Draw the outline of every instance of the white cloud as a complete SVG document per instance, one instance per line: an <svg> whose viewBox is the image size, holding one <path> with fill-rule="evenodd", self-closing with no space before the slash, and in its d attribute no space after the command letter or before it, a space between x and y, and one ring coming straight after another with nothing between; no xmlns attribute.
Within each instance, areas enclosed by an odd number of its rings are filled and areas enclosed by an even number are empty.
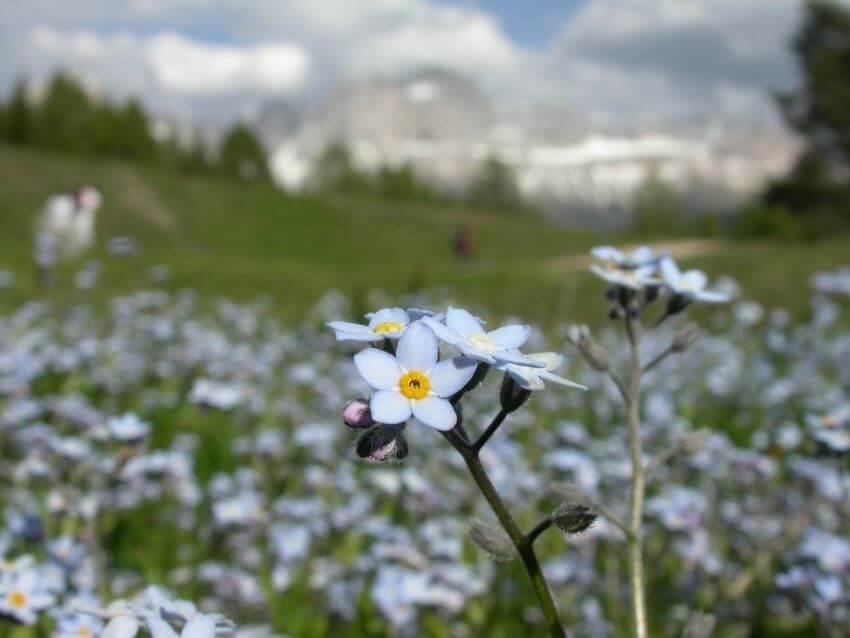
<svg viewBox="0 0 850 638"><path fill-rule="evenodd" d="M794 81L794 65L786 46L798 18L799 0L590 0L573 15L550 44L531 50L512 41L483 3L452 6L421 0L203 0L76 0L72 7L64 0L30 0L26 3L0 3L0 81L8 84L18 68L37 75L56 65L70 67L116 92L142 92L153 103L197 108L208 107L207 96L224 99L229 109L243 100L284 93L316 91L342 80L376 73L401 72L423 66L440 66L468 74L500 99L537 100L570 107L591 116L621 120L711 112L738 117L762 116L773 110L766 93Z"/></svg>
<svg viewBox="0 0 850 638"><path fill-rule="evenodd" d="M144 55L158 84L164 89L193 94L218 93L246 90L275 93L289 92L300 87L304 80L308 65L308 55L302 48L291 44L270 44L245 47L210 45L197 42L173 33L163 33L152 37L144 46Z"/></svg>
<svg viewBox="0 0 850 638"><path fill-rule="evenodd" d="M42 76L57 66L73 70L91 86L119 95L138 94L158 104L190 110L191 104L187 101L243 95L254 97L292 93L302 89L309 67L309 55L304 49L291 43L271 43L241 46L210 45L172 32L160 32L145 37L125 32L103 35L87 30L63 31L39 24L30 31L26 40L25 56L19 57L19 64L29 75Z"/></svg>
<svg viewBox="0 0 850 638"><path fill-rule="evenodd" d="M786 87L794 81L794 64L787 47L799 16L798 0L591 0L562 30L552 47L548 65L551 73L571 89L562 96L569 101L571 92L617 94L618 101L600 101L596 109L604 116L621 117L629 112L638 117L716 113L741 117L763 117L772 109L767 96L769 90Z"/></svg>

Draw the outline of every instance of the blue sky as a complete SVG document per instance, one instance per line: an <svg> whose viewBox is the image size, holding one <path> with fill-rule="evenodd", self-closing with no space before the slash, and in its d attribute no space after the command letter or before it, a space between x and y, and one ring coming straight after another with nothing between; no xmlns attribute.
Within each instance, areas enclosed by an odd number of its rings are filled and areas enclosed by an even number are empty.
<svg viewBox="0 0 850 638"><path fill-rule="evenodd" d="M508 35L520 44L539 49L548 44L554 35L587 0L531 0L527 1L517 0L435 0L438 2L460 6L475 7L488 11L495 15Z"/></svg>

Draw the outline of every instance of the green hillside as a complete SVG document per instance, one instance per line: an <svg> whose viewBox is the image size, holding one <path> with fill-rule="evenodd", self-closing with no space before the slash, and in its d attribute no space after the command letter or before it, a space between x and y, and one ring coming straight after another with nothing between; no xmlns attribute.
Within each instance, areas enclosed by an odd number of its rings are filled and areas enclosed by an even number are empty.
<svg viewBox="0 0 850 638"><path fill-rule="evenodd" d="M91 182L103 191L105 203L98 220L99 242L115 236L129 236L141 242L140 254L130 257L108 256L101 247L93 254L105 267L99 288L91 294L100 299L149 285L148 269L165 263L173 274L165 285L168 289L192 288L202 292L248 301L262 294L269 296L282 317L295 317L331 287L360 298L374 288L393 293L422 288L446 287L462 302L484 304L497 313L517 313L547 322L558 316L585 319L600 309L599 286L585 272L582 257L593 243L625 242L624 238L600 238L554 226L534 217L475 211L452 206L417 204L334 195L326 197L290 196L268 187L205 177L181 177L161 170L116 162L0 146L0 267L15 271L18 284L2 296L12 304L32 296L31 236L34 216L50 193ZM850 261L850 241L836 240L814 244L731 244L727 242L702 242L697 250L683 250L688 265L708 265L713 274L728 273L740 278L749 296L772 305L805 306L803 290L812 271ZM459 223L473 227L477 257L471 263L459 263L452 255L451 238ZM68 283L77 264L66 267L52 296L80 295Z"/></svg>

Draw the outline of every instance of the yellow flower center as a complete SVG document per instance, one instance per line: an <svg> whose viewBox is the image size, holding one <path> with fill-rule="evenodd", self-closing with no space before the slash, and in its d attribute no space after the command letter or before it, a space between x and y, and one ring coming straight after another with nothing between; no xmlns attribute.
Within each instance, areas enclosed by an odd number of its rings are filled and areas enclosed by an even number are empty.
<svg viewBox="0 0 850 638"><path fill-rule="evenodd" d="M493 341L487 336L484 334L479 335L471 335L467 337L468 341L475 346L483 350L491 350L495 349L495 345Z"/></svg>
<svg viewBox="0 0 850 638"><path fill-rule="evenodd" d="M410 399L417 400L425 398L429 394L430 388L430 382L425 374L419 372L410 372L401 377L399 383L400 391L406 397Z"/></svg>
<svg viewBox="0 0 850 638"><path fill-rule="evenodd" d="M91 636L91 632L89 628L87 627L81 627L77 629L76 634L80 636L88 637Z"/></svg>
<svg viewBox="0 0 850 638"><path fill-rule="evenodd" d="M384 322L376 326L373 331L378 334L394 333L403 331L403 324L395 322Z"/></svg>
<svg viewBox="0 0 850 638"><path fill-rule="evenodd" d="M27 599L26 595L20 592L12 592L8 597L8 601L11 607L17 609L21 609L26 607L27 603Z"/></svg>

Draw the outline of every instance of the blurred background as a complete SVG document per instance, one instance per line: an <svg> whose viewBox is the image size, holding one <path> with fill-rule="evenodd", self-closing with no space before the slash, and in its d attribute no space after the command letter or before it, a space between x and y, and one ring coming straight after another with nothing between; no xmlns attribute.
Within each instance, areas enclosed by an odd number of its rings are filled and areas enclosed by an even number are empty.
<svg viewBox="0 0 850 638"><path fill-rule="evenodd" d="M0 625L0 638L96 636L99 625L80 625L70 597L84 594L100 607L157 583L244 626L234 638L345 637L509 638L541 635L541 618L517 561L496 566L466 538L470 520L485 509L455 454L426 428L411 425L393 456L339 423L345 400L369 391L323 322L357 319L381 306L462 304L499 326L508 314L536 326L529 350L567 353L566 375L592 388L586 393L547 388L510 419L487 449L488 470L526 530L569 495L549 493L553 483L578 486L611 509L624 512L631 464L617 392L564 343L568 322L588 322L617 370L624 360L601 284L587 272L591 246L647 244L709 274L713 289L737 294L735 303L694 311L707 333L687 355L647 371L645 451L660 463L648 494L646 548L652 636L706 638L692 623L698 611L716 616L717 638L847 636L850 623L850 342L850 0L0 0L0 483L1 620L10 614L10 559L30 552L58 577L48 584L65 597L30 629ZM541 557L570 632L581 638L629 637L623 537L602 520L583 538L541 537ZM490 419L499 382L494 374L463 410L469 431ZM664 351L683 323L671 320L647 337L645 355Z"/></svg>
<svg viewBox="0 0 850 638"><path fill-rule="evenodd" d="M530 4L498 0L360 0L353 1L109 0L35 1L0 5L0 267L14 303L34 293L32 234L48 196L92 185L101 195L94 251L62 264L52 294L72 294L75 272L88 265L83 282L100 279L94 297L131 290L148 281L243 299L269 293L284 315L295 316L330 287L357 297L376 287L393 293L442 286L500 312L521 311L545 322L568 310L583 318L585 277L568 276L587 265L583 257L591 244L650 242L699 267L723 265L757 301L800 311L810 273L840 264L848 249L850 122L850 4L836 1L764 0L544 0Z"/></svg>

